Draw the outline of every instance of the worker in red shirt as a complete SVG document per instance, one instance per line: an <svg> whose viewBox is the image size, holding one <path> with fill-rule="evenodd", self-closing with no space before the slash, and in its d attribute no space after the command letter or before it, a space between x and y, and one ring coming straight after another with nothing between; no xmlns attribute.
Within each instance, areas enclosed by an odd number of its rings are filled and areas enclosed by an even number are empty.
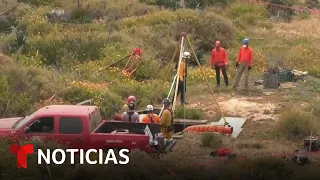
<svg viewBox="0 0 320 180"><path fill-rule="evenodd" d="M246 91L249 87L248 84L249 72L251 69L253 65L253 55L254 51L253 50L249 45L249 41L248 39L244 39L243 42L243 46L240 48L238 56L236 63L237 72L233 83L232 87L234 90L238 90L235 88L237 88L240 80L243 73L245 74L245 87Z"/></svg>
<svg viewBox="0 0 320 180"><path fill-rule="evenodd" d="M211 56L211 66L212 70L214 68L216 72L216 79L217 87L221 86L220 85L220 70L221 70L223 75L226 86L230 85L229 84L227 73L227 67L229 63L228 55L225 49L221 47L221 43L220 41L216 41L215 43L215 47L212 51Z"/></svg>

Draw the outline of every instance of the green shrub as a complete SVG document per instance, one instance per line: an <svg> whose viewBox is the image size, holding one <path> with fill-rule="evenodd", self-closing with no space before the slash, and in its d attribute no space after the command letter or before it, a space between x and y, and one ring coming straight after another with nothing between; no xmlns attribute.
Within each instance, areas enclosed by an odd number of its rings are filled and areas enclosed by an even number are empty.
<svg viewBox="0 0 320 180"><path fill-rule="evenodd" d="M61 180L85 178L88 179L101 179L107 177L115 179L150 179L155 173L159 179L215 179L219 176L219 179L235 179L239 180L254 179L261 179L262 176L268 179L299 179L309 177L309 179L317 179L319 173L319 167L315 166L293 166L289 163L278 157L273 157L247 158L241 161L237 160L221 164L217 161L214 167L211 160L208 164L202 161L201 163L196 160L192 161L188 158L177 159L173 156L169 158L157 159L153 159L146 153L138 151L134 151L129 154L130 160L129 164L123 166L110 163L106 165L90 165L86 163L82 165L78 164L78 160L74 166L67 163L60 165L51 164L47 166L37 164L36 155L28 155L28 169L17 169L16 162L16 155L10 154L9 151L12 141L1 139L0 144L1 162L7 162L0 164L3 179L24 179L28 180L35 179L51 179L48 172L47 168L49 168L53 178ZM48 141L42 148L44 150L48 149L52 150L58 148L65 149L66 147L53 142ZM21 144L33 143L29 141L22 141ZM66 160L70 159L67 155ZM92 157L93 160L98 157Z"/></svg>
<svg viewBox="0 0 320 180"><path fill-rule="evenodd" d="M310 106L310 110L313 115L317 118L319 118L320 116L320 105L319 107L320 101L320 97L319 97L315 98L315 99L311 101ZM320 119L319 121L319 126L320 124Z"/></svg>
<svg viewBox="0 0 320 180"><path fill-rule="evenodd" d="M193 40L197 41L196 45L200 48L197 49L202 49L206 51L211 51L216 40L223 42L224 48L228 48L235 39L235 29L231 21L224 18L224 17L214 14L216 13L210 12L205 12L204 14L200 16L194 27L195 31L195 37Z"/></svg>
<svg viewBox="0 0 320 180"><path fill-rule="evenodd" d="M5 20L0 20L0 33L7 33L11 31L11 23L9 21Z"/></svg>
<svg viewBox="0 0 320 180"><path fill-rule="evenodd" d="M186 7L189 8L194 9L198 8L202 8L214 6L219 6L224 7L232 3L235 0L199 0L201 1L197 0L185 0Z"/></svg>
<svg viewBox="0 0 320 180"><path fill-rule="evenodd" d="M239 143L241 144L237 144L237 148L242 149L246 149L250 148L255 149L260 149L264 148L264 145L260 143Z"/></svg>
<svg viewBox="0 0 320 180"><path fill-rule="evenodd" d="M21 116L26 115L26 111L30 108L32 104L30 99L26 93L13 93L12 91L13 87L11 86L11 82L8 77L3 74L2 73L0 80L0 117L13 116Z"/></svg>
<svg viewBox="0 0 320 180"><path fill-rule="evenodd" d="M212 149L219 148L222 146L222 136L219 134L215 133L211 133L207 132L209 133L203 133L201 136L201 140L203 147L214 148Z"/></svg>
<svg viewBox="0 0 320 180"><path fill-rule="evenodd" d="M316 78L320 78L320 69L318 68L312 68L314 69L309 69L308 72L309 75L315 77Z"/></svg>
<svg viewBox="0 0 320 180"><path fill-rule="evenodd" d="M298 13L297 15L299 20L302 20L307 19L311 16L310 15L309 13Z"/></svg>
<svg viewBox="0 0 320 180"><path fill-rule="evenodd" d="M35 154L29 155L27 161L28 165L27 169L20 168L19 170L17 167L17 155L9 154L10 144L15 143L11 140L3 140L3 138L0 142L1 147L0 151L3 155L0 160L7 163L0 163L0 169L3 174L2 178L7 179L11 178L18 179L22 178L27 179L37 178L35 179L49 178L47 167L44 165L37 165L37 157ZM48 165L53 176L54 177L62 177L73 167L66 163L65 164L59 165L52 164ZM43 150L50 149L51 151L57 148L65 149L65 147L54 142L49 142L44 143L46 144L42 148ZM29 144L34 142L24 140L19 143L24 144ZM35 148L40 147L35 144ZM69 159L68 155L65 159Z"/></svg>
<svg viewBox="0 0 320 180"><path fill-rule="evenodd" d="M188 119L200 120L204 118L205 114L204 110L200 109L194 109L185 107L185 110L183 106L180 106L176 108L175 115L176 118L182 118L183 120L184 116L187 120Z"/></svg>
<svg viewBox="0 0 320 180"><path fill-rule="evenodd" d="M72 10L70 20L74 22L82 24L83 23L91 23L92 21L92 15L90 11L86 9L81 8L77 8Z"/></svg>
<svg viewBox="0 0 320 180"><path fill-rule="evenodd" d="M258 179L262 177L266 178L267 179L286 179L284 178L291 179L292 176L293 178L293 169L289 166L287 164L284 160L278 157L262 157L253 159L255 158L248 159L244 161L240 161L226 165L226 169L222 172L221 177L223 177L227 179L235 179L239 180L252 179Z"/></svg>
<svg viewBox="0 0 320 180"><path fill-rule="evenodd" d="M55 32L51 34L44 36L36 36L28 39L26 46L27 56L34 56L38 52L43 64L48 65L55 65L62 66L62 61L64 58L76 60L83 62L89 60L95 60L101 58L101 48L103 48L106 41L107 35L103 33L96 31L88 31L86 32L78 31L75 29L68 29L64 30L61 30L61 32Z"/></svg>
<svg viewBox="0 0 320 180"><path fill-rule="evenodd" d="M236 26L242 29L248 29L254 26L270 27L270 25L265 23L267 22L270 15L263 5L258 5L246 3L232 3L229 8L226 9L224 14L231 19L232 19Z"/></svg>
<svg viewBox="0 0 320 180"><path fill-rule="evenodd" d="M50 8L41 6L42 7L36 8L30 8L30 10L25 13L22 17L18 19L18 22L17 29L20 29L26 31L26 32L29 36L34 35L43 35L49 32L52 26L48 21L46 14L49 10L49 9Z"/></svg>
<svg viewBox="0 0 320 180"><path fill-rule="evenodd" d="M158 11L154 13L138 17L131 17L123 19L119 24L119 27L123 26L130 29L135 33L134 37L141 39L147 39L146 44L152 45L154 50L158 50L166 49L165 53L162 52L158 53L158 56L171 58L176 43L172 41L172 36L176 37L178 35L182 32L190 33L189 38L193 44L195 44L195 49L207 51L212 49L212 44L218 39L224 42L224 46L227 47L231 44L235 37L235 30L232 23L228 20L209 11L205 11L204 13L188 9L182 9L177 11ZM162 40L158 42L159 36L161 33Z"/></svg>
<svg viewBox="0 0 320 180"><path fill-rule="evenodd" d="M158 84L160 83L159 81L155 81L149 80L150 81L136 82L131 82L115 84L111 86L110 85L110 89L119 94L120 96L125 98L131 95L137 96L138 108L146 109L145 108L149 103L150 105L150 100L154 100L155 96L155 94L158 90ZM162 93L158 95L158 100L162 101L166 96L168 92L169 86L167 82L162 89Z"/></svg>
<svg viewBox="0 0 320 180"><path fill-rule="evenodd" d="M90 99L93 99L93 103L98 106L99 106L100 109L102 114L106 117L110 117L115 114L113 113L120 112L121 108L124 103L122 102L121 97L107 89L101 89L101 90L88 87L71 86L73 87L67 90L62 93L61 94L62 99L71 103L74 104Z"/></svg>
<svg viewBox="0 0 320 180"><path fill-rule="evenodd" d="M317 0L306 0L305 3L307 6L307 8L311 9L315 8L319 8L320 6L320 2Z"/></svg>
<svg viewBox="0 0 320 180"><path fill-rule="evenodd" d="M280 116L277 129L278 133L283 135L285 137L290 139L297 138L303 138L306 136L310 135L311 131L316 132L318 131L319 127L319 125L311 113L301 111L297 110L288 110L283 112Z"/></svg>
<svg viewBox="0 0 320 180"><path fill-rule="evenodd" d="M295 13L294 9L290 8L291 7L293 6L294 1L292 0L265 0L266 2L270 3L272 3L267 5L267 9L273 16L277 16L279 15L282 20L287 21L291 21L293 16L295 15ZM277 4L277 5L289 7L289 8L283 8L278 6L270 5L272 4Z"/></svg>
<svg viewBox="0 0 320 180"><path fill-rule="evenodd" d="M24 3L37 6L44 5L50 5L54 3L56 1L54 0L23 0Z"/></svg>
<svg viewBox="0 0 320 180"><path fill-rule="evenodd" d="M0 96L1 117L10 116L22 116L27 114L34 103L44 99L46 99L53 95L57 91L58 91L63 84L57 76L53 72L46 69L31 67L22 67L19 65L12 64L8 66L0 66L1 81L0 86L1 90L0 91L1 95Z"/></svg>

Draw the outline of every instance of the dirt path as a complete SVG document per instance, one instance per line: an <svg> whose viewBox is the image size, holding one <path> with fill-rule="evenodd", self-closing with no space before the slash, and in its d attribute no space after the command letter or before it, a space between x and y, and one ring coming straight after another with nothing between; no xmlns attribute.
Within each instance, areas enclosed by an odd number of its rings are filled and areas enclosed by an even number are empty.
<svg viewBox="0 0 320 180"><path fill-rule="evenodd" d="M235 94L221 93L216 95L219 105L226 116L230 116L243 117L249 119L253 121L270 120L277 120L279 112L279 110L283 105L281 101L282 99L281 94L273 90L265 91L260 93L255 91L247 93L239 91ZM199 108L204 109L207 113L209 117L217 117L219 112L215 103L213 99L210 95L197 95L199 96L194 96L190 99L191 103L189 105L190 108Z"/></svg>
<svg viewBox="0 0 320 180"><path fill-rule="evenodd" d="M303 104L311 100L315 97L319 96L320 90L320 79L308 76L297 82L289 82L281 84L280 89L264 89L263 86L251 86L249 91L240 91L233 93L226 89L219 89L221 90L213 89L216 91L215 95L223 112L227 116L242 117L254 122L262 122L271 120L276 121L278 118L281 108L286 106L290 103L295 102L299 102L299 104ZM195 92L190 92L190 96L188 100L190 102L189 107L192 108L200 108L206 111L209 118L219 117L219 112L215 103L211 95L205 85L198 84Z"/></svg>

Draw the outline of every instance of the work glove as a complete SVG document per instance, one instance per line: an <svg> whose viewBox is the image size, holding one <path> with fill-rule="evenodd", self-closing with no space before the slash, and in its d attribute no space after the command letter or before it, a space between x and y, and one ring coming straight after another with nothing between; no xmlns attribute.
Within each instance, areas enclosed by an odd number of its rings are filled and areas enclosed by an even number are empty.
<svg viewBox="0 0 320 180"><path fill-rule="evenodd" d="M236 68L238 68L239 62L236 62Z"/></svg>
<svg viewBox="0 0 320 180"><path fill-rule="evenodd" d="M250 71L252 67L250 66L248 66L248 70Z"/></svg>

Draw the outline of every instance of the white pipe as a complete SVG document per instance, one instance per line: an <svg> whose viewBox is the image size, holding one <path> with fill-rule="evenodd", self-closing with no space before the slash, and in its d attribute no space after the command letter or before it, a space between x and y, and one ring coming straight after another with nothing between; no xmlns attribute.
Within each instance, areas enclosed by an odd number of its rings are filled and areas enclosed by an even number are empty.
<svg viewBox="0 0 320 180"><path fill-rule="evenodd" d="M168 94L167 99L169 99L173 89L175 83L174 83L177 77L177 74L176 74L173 81L170 89ZM160 117L164 109L164 105L161 109L160 114L159 112L159 117Z"/></svg>
<svg viewBox="0 0 320 180"><path fill-rule="evenodd" d="M181 64L183 52L183 48L184 44L183 45L184 39L184 38L182 35L181 41L180 54L179 58L179 62L177 70L176 86L175 90L174 99L172 105L172 111L174 115L176 103L177 92L178 90L178 84L179 78L178 78L181 68Z"/></svg>

